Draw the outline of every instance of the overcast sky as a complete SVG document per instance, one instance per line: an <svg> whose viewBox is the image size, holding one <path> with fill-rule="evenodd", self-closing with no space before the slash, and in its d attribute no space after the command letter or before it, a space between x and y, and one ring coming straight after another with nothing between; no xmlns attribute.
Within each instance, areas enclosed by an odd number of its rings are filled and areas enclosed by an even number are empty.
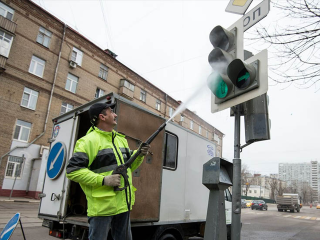
<svg viewBox="0 0 320 240"><path fill-rule="evenodd" d="M229 109L213 114L210 110L211 99L210 90L204 87L195 96L194 91L205 81L211 70L207 60L209 54L213 47L209 41L209 33L217 24L227 28L242 16L225 12L229 0L193 1L117 1L35 0L33 1L85 36L97 45L103 49L108 48L118 55L117 59L177 100L186 102L192 94L194 98L187 107L192 111L196 111L199 116L224 133L223 157L232 161L234 152L234 118L229 116ZM241 155L242 163L247 165L250 171L263 174L278 173L278 164L308 162L312 160L319 160L320 127L319 123L320 111L320 84L304 90L298 89L293 85L276 84L269 79L269 116L271 120L271 140L255 143L243 149ZM279 18L279 14L271 5L271 10L268 16L247 32L252 31L254 27L268 26L272 22ZM246 49L256 54L261 45L249 45L245 42ZM241 128L241 145L245 144L244 128ZM256 6L260 1L254 0L250 8ZM269 53L273 50L270 46ZM269 62L274 60L269 57Z"/></svg>

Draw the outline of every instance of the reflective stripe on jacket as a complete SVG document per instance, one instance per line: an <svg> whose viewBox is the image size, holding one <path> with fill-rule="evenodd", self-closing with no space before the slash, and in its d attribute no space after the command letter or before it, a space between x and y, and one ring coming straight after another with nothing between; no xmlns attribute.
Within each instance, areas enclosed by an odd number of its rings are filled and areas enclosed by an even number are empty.
<svg viewBox="0 0 320 240"><path fill-rule="evenodd" d="M86 196L88 204L87 215L90 216L109 216L119 214L128 211L127 200L129 201L131 196L131 208L135 201L135 190L136 190L132 184L132 176L131 172L138 168L142 162L144 157L140 156L135 160L127 172L130 186L126 190L114 192L113 187L103 186L102 184L104 176L111 175L113 170L119 165L120 165L127 161L134 152L130 151L127 141L124 135L120 134L113 130L112 132L106 132L96 128L88 131L87 135L78 140L75 147L73 155L69 161L67 167L67 177L71 180L79 183ZM124 181L121 176L121 186L124 187Z"/></svg>

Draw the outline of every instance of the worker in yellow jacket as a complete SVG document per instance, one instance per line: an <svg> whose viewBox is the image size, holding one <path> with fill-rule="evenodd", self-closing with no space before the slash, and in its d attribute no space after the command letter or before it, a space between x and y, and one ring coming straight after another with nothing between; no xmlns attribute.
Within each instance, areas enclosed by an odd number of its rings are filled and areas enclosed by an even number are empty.
<svg viewBox="0 0 320 240"><path fill-rule="evenodd" d="M67 177L71 180L79 183L86 196L88 205L87 213L89 224L89 240L106 240L110 229L114 240L131 240L130 211L135 201L135 189L132 183L132 172L139 167L143 160L149 149L149 145L143 146L140 154L128 169L127 174L128 174L129 186L122 191L114 191L114 187L124 186L123 178L118 174L111 175L113 171L117 166L125 163L135 151L130 150L125 136L117 132L113 129L117 124L116 119L117 115L113 111L116 103L96 103L90 107L89 111L90 119L92 126L84 137L78 140L75 147L73 155L69 161L67 167Z"/></svg>

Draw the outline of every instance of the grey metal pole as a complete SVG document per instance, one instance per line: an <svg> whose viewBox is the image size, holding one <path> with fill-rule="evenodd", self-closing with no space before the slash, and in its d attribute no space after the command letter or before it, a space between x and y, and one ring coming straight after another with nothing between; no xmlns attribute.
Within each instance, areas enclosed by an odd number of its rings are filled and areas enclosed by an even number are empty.
<svg viewBox="0 0 320 240"><path fill-rule="evenodd" d="M231 239L234 240L240 240L241 236L241 170L240 147L240 105L236 105L235 108L234 114L235 118L234 141L234 148L233 171L233 176L232 199L232 216L231 235Z"/></svg>

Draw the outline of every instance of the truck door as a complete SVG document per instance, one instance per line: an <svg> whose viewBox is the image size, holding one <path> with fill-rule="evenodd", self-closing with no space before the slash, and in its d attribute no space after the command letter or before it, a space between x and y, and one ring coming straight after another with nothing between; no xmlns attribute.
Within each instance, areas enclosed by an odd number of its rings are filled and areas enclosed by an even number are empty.
<svg viewBox="0 0 320 240"><path fill-rule="evenodd" d="M49 154L45 163L44 161L46 171L43 188L41 201L40 202L39 212L39 216L42 215L54 217L59 219L60 217L64 215L66 203L66 195L69 181L67 181L65 171L67 162L72 153L75 139L75 133L76 125L78 121L78 117L74 118L71 118L61 122L56 123L53 128L52 140L54 140L51 144Z"/></svg>

